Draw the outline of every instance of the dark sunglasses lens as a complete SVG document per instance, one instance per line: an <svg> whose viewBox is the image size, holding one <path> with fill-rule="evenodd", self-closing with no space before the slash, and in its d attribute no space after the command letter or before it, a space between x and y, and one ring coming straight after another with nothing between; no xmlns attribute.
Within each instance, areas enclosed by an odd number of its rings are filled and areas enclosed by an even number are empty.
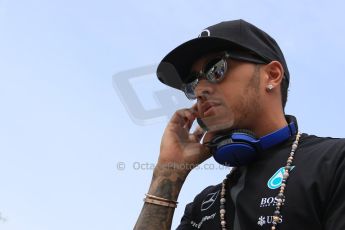
<svg viewBox="0 0 345 230"><path fill-rule="evenodd" d="M213 59L206 64L204 68L204 72L205 74L195 72L191 72L187 79L187 82L192 81L189 83L183 84L182 89L188 99L192 100L196 99L196 96L194 92L197 85L199 81L199 78L203 78L203 74L205 76L207 80L214 83L219 82L224 78L224 75L227 70L227 61L223 58L219 57Z"/></svg>
<svg viewBox="0 0 345 230"><path fill-rule="evenodd" d="M196 99L196 97L194 91L198 82L198 79L193 80L195 81L185 84L183 84L182 89L188 99L192 100Z"/></svg>
<svg viewBox="0 0 345 230"><path fill-rule="evenodd" d="M227 69L227 63L225 59L214 59L218 61L210 61L214 64L206 71L206 76L209 81L214 82L218 82L222 80Z"/></svg>

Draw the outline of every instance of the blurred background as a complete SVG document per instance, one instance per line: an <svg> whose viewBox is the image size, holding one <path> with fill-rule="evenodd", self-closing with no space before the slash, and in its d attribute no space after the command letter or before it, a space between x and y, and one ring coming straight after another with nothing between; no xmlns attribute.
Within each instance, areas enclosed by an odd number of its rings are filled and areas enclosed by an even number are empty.
<svg viewBox="0 0 345 230"><path fill-rule="evenodd" d="M260 1L206 0L144 1L34 0L0 0L0 230L45 230L76 229L91 230L132 229L143 205L142 199L147 191L159 150L160 140L167 121L175 109L191 105L180 92L167 88L156 79L155 68L161 58L178 45L197 36L204 27L223 21L243 18L267 32L277 40L285 55L292 76L286 113L298 116L300 131L321 136L344 137L343 120L345 113L343 102L345 96L344 55L345 51L344 2L339 0L319 1L280 1L266 0ZM211 159L190 174L181 192L173 223L173 229L178 225L186 204L207 185L220 183L229 170L219 166Z"/></svg>

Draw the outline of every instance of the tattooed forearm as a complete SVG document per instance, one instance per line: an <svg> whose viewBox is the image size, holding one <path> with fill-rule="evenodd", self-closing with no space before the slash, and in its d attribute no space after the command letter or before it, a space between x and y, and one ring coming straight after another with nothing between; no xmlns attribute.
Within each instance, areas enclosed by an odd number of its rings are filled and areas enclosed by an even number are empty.
<svg viewBox="0 0 345 230"><path fill-rule="evenodd" d="M167 230L171 228L172 218L173 218L174 208L167 207L151 204L145 203L139 217L137 222L134 228L136 230Z"/></svg>
<svg viewBox="0 0 345 230"><path fill-rule="evenodd" d="M156 168L154 172L150 188L148 193L152 195L160 197L171 200L177 200L180 191L182 187L184 181L186 177L183 173L179 173L175 171L171 170ZM165 230L170 229L174 212L174 208L145 203L143 207L134 229L137 230Z"/></svg>

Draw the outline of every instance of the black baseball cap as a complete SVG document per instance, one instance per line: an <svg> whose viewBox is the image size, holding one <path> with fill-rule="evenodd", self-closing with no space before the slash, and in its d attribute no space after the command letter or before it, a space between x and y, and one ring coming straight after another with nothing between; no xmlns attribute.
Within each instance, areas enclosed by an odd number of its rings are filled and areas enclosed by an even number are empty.
<svg viewBox="0 0 345 230"><path fill-rule="evenodd" d="M195 80L188 77L194 62L199 58L212 52L227 51L231 58L244 61L263 64L273 61L279 61L282 65L284 69L285 80L289 83L289 71L283 54L276 41L269 35L255 26L241 19L240 20L226 21L208 27L201 32L199 36L180 45L167 54L158 65L157 72L158 79L163 83L169 86L180 90L183 84Z"/></svg>

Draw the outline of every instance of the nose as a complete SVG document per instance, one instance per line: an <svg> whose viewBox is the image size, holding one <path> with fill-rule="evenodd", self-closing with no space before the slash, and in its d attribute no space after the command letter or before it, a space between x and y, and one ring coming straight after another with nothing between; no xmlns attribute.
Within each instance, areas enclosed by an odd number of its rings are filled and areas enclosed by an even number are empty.
<svg viewBox="0 0 345 230"><path fill-rule="evenodd" d="M198 83L196 87L195 88L194 92L197 99L198 100L203 101L207 100L210 95L214 92L214 84L207 81L208 80L202 79L198 82Z"/></svg>

